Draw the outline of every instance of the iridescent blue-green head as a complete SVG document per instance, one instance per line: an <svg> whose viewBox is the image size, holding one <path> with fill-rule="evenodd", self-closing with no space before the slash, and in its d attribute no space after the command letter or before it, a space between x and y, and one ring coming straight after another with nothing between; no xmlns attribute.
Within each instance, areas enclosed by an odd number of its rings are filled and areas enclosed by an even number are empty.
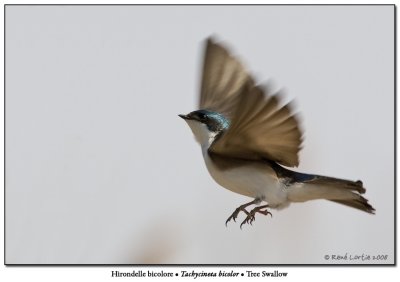
<svg viewBox="0 0 400 282"><path fill-rule="evenodd" d="M187 122L196 138L197 141L202 145L209 145L215 138L219 134L228 129L230 122L226 117L219 113L204 109L191 112L186 115L178 115L182 118Z"/></svg>

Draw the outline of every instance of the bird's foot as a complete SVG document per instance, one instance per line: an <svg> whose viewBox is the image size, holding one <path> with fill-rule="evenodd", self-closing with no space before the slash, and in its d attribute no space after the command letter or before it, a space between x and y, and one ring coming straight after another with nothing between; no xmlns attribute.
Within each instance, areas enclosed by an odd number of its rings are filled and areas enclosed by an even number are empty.
<svg viewBox="0 0 400 282"><path fill-rule="evenodd" d="M248 217L250 214L246 209L246 207L250 206L250 205L259 203L261 201L258 199L256 199L251 202L245 204L238 207L226 221L226 227L228 223L228 222L232 220L236 222L236 219L238 215L240 212L241 211L247 214Z"/></svg>
<svg viewBox="0 0 400 282"><path fill-rule="evenodd" d="M228 222L232 220L232 218L234 222L236 222L236 218L237 218L239 213L241 212L239 211L242 211L247 214L248 217L250 213L244 208L246 207L241 206L237 208L236 209L232 214L226 221L226 227L228 223Z"/></svg>
<svg viewBox="0 0 400 282"><path fill-rule="evenodd" d="M250 211L250 213L247 213L247 216L243 222L241 223L240 228L242 228L242 225L246 223L252 225L252 224L255 219L255 215L256 213L260 213L264 215L268 215L269 214L272 218L272 213L271 213L266 209L270 206L266 205L261 206L257 207Z"/></svg>

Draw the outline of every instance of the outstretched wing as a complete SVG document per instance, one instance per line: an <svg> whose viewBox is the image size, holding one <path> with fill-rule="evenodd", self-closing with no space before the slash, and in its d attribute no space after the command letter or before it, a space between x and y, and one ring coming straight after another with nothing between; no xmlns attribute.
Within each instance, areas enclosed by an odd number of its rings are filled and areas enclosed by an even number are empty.
<svg viewBox="0 0 400 282"><path fill-rule="evenodd" d="M222 134L212 145L209 149L210 154L216 154L228 157L253 160L267 159L272 160L289 167L298 166L299 162L298 153L301 149L302 135L298 121L289 104L281 106L279 103L279 92L274 95L267 90L263 91L260 86L255 86L251 80L244 84L235 97L237 100L237 107L235 107L231 118L231 124L227 131Z"/></svg>
<svg viewBox="0 0 400 282"><path fill-rule="evenodd" d="M215 43L209 38L206 42L200 97L199 108L218 112L230 119L235 111L241 96L243 88L246 84L253 84L253 81L241 63L228 52L225 48L220 45Z"/></svg>
<svg viewBox="0 0 400 282"><path fill-rule="evenodd" d="M263 91L260 86L255 85L252 78L238 59L233 56L222 46L208 39L206 45L199 108L211 110L221 113L231 121L231 125L212 145L209 149L210 155L215 154L228 157L254 160L267 159L275 161L286 166L292 167L299 165L298 154L301 147L302 135L296 118L293 114L289 105L279 106L278 94L274 95L267 90Z"/></svg>

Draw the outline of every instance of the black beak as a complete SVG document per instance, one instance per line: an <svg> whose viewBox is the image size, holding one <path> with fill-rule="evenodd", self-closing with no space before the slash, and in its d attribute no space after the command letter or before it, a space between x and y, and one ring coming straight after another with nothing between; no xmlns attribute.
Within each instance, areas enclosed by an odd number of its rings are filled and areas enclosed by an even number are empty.
<svg viewBox="0 0 400 282"><path fill-rule="evenodd" d="M186 119L191 119L186 115L180 114L178 116L182 118L183 119L188 120Z"/></svg>

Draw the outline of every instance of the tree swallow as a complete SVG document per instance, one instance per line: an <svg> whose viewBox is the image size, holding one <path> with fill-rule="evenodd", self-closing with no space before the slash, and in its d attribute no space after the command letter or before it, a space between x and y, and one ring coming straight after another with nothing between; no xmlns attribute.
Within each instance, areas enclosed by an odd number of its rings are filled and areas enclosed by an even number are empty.
<svg viewBox="0 0 400 282"><path fill-rule="evenodd" d="M301 173L290 170L285 167L297 167L299 163L298 153L302 143L302 134L297 117L293 113L290 103L285 105L280 105L280 93L273 93L260 85L256 84L238 59L231 55L225 47L209 38L206 43L199 104L199 110L180 116L187 122L201 148L206 167L214 180L223 187L233 192L255 199L238 207L226 221L226 225L231 219L235 221L241 211L247 215L241 225L254 222L256 213L273 216L268 209L283 209L293 202L302 202L318 199L325 199L373 214L375 210L362 195L366 190L360 180L353 181L317 175ZM256 205L251 211L246 211L247 206ZM259 206L263 201L268 204Z"/></svg>

